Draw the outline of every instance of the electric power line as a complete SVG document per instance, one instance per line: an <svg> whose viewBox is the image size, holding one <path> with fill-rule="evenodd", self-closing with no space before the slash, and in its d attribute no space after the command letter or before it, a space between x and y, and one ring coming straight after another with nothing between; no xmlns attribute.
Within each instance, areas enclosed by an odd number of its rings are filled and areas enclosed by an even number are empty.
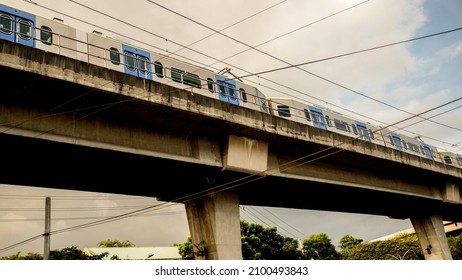
<svg viewBox="0 0 462 280"><path fill-rule="evenodd" d="M200 22L166 7L151 0L146 0L149 2L176 15L181 17L223 36L228 39L241 44L256 51L288 65L288 66L276 68L259 72L239 76L238 79L242 79L254 76L259 76L266 74L288 69L295 68L328 82L371 100L408 114L412 115L413 114L400 108L374 98L349 88L331 80L301 68L299 67L310 64L322 62L343 57L380 49L396 45L424 39L449 33L462 30L462 27L414 38L386 44L361 50L338 55L296 64L292 64L280 58L251 46L246 43L227 35ZM430 121L432 122L455 130L462 131L462 129L452 127L438 122ZM367 2L367 1L360 3L361 4Z"/></svg>

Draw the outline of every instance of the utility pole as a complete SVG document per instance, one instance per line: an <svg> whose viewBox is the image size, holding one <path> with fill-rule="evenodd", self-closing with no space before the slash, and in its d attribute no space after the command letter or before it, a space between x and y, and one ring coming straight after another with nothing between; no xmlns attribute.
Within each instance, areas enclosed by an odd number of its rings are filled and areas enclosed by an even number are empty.
<svg viewBox="0 0 462 280"><path fill-rule="evenodd" d="M50 197L46 197L45 204L45 224L44 243L44 250L43 259L45 260L49 260L50 252L50 240L51 220L51 199Z"/></svg>

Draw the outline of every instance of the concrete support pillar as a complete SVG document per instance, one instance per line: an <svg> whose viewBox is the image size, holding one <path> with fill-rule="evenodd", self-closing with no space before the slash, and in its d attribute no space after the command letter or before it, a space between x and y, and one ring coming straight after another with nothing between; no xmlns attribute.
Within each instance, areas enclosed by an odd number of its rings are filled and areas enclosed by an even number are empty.
<svg viewBox="0 0 462 280"><path fill-rule="evenodd" d="M194 248L193 249L196 255L196 259L219 260L242 260L241 236L240 229L239 200L237 194L231 191L221 191L223 192L212 193L204 197L186 202L185 205L190 232Z"/></svg>
<svg viewBox="0 0 462 280"><path fill-rule="evenodd" d="M411 221L420 243L426 260L452 260L452 258L447 241L446 234L444 228L443 220L441 215L434 214L434 215L415 217L411 218Z"/></svg>

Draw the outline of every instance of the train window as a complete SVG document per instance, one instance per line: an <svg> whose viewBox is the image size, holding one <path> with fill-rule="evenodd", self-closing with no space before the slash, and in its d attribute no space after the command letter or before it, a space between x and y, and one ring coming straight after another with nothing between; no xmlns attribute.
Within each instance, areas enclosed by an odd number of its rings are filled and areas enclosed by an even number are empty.
<svg viewBox="0 0 462 280"><path fill-rule="evenodd" d="M4 14L0 14L0 32L7 34L12 34L12 30L13 26L12 21L12 17L8 15Z"/></svg>
<svg viewBox="0 0 462 280"><path fill-rule="evenodd" d="M199 76L195 74L191 73L175 68L171 67L171 77L173 81L181 83L183 82L184 84L199 88L201 88L201 82Z"/></svg>
<svg viewBox="0 0 462 280"><path fill-rule="evenodd" d="M311 116L309 110L305 109L304 108L305 117L307 121L311 121Z"/></svg>
<svg viewBox="0 0 462 280"><path fill-rule="evenodd" d="M262 110L265 112L268 112L268 107L266 101L266 99L262 97L259 97L260 102Z"/></svg>
<svg viewBox="0 0 462 280"><path fill-rule="evenodd" d="M452 164L452 160L451 160L450 156L444 156L443 159L444 157L444 162L447 164Z"/></svg>
<svg viewBox="0 0 462 280"><path fill-rule="evenodd" d="M391 138L394 145L401 147L402 145L401 139L399 137L393 136L391 137L393 138Z"/></svg>
<svg viewBox="0 0 462 280"><path fill-rule="evenodd" d="M358 135L358 131L356 126L353 124L351 126L355 135Z"/></svg>
<svg viewBox="0 0 462 280"><path fill-rule="evenodd" d="M242 100L243 102L247 103L247 96L246 91L242 88L240 88L239 91L241 92Z"/></svg>
<svg viewBox="0 0 462 280"><path fill-rule="evenodd" d="M163 78L164 76L163 71L163 67L162 63L161 63L157 61L156 60L154 64L156 76L160 78Z"/></svg>
<svg viewBox="0 0 462 280"><path fill-rule="evenodd" d="M171 77L173 81L182 83L182 73L183 75L184 71L172 67L171 70Z"/></svg>
<svg viewBox="0 0 462 280"><path fill-rule="evenodd" d="M393 138L390 134L389 136L390 142L391 145L395 145L394 142Z"/></svg>
<svg viewBox="0 0 462 280"><path fill-rule="evenodd" d="M350 132L350 130L348 124L346 122L335 119L334 120L334 125L337 129L345 131Z"/></svg>
<svg viewBox="0 0 462 280"><path fill-rule="evenodd" d="M139 64L139 68L140 72L142 72L144 74L148 73L148 63L149 63L147 59L147 58L142 57L138 57Z"/></svg>
<svg viewBox="0 0 462 280"><path fill-rule="evenodd" d="M278 115L282 117L289 117L291 116L290 109L287 105L277 105L277 107Z"/></svg>
<svg viewBox="0 0 462 280"><path fill-rule="evenodd" d="M218 82L219 92L222 96L226 97L225 88L224 84L222 82Z"/></svg>
<svg viewBox="0 0 462 280"><path fill-rule="evenodd" d="M357 129L359 134L363 140L370 140L369 137L369 130L368 132L366 124L360 122L356 122L356 129Z"/></svg>
<svg viewBox="0 0 462 280"><path fill-rule="evenodd" d="M196 74L194 74L186 72L183 77L184 81L184 84L198 88L201 88L201 82L199 76Z"/></svg>
<svg viewBox="0 0 462 280"><path fill-rule="evenodd" d="M136 68L136 58L134 54L130 53L126 53L126 67L130 70L134 71Z"/></svg>
<svg viewBox="0 0 462 280"><path fill-rule="evenodd" d="M236 99L236 95L235 90L233 87L228 87L229 94L229 98L234 99Z"/></svg>
<svg viewBox="0 0 462 280"><path fill-rule="evenodd" d="M370 128L369 130L369 133L371 138L374 139L375 139L375 137L373 132Z"/></svg>
<svg viewBox="0 0 462 280"><path fill-rule="evenodd" d="M459 166L460 165L462 165L462 156L458 156L457 158Z"/></svg>
<svg viewBox="0 0 462 280"><path fill-rule="evenodd" d="M207 80L208 90L213 93L214 91L214 83L213 79L209 78L207 78Z"/></svg>
<svg viewBox="0 0 462 280"><path fill-rule="evenodd" d="M331 127L332 127L332 122L329 116L325 116L326 121L328 126Z"/></svg>
<svg viewBox="0 0 462 280"><path fill-rule="evenodd" d="M112 46L109 50L110 58L111 63L115 65L120 65L120 53L118 49L113 47Z"/></svg>
<svg viewBox="0 0 462 280"><path fill-rule="evenodd" d="M433 153L431 149L429 148L431 147L426 146L422 146L423 153L426 157L427 155L427 158L433 159Z"/></svg>
<svg viewBox="0 0 462 280"><path fill-rule="evenodd" d="M325 125L324 118L322 114L323 113L316 112L318 111L311 111L313 121L315 125L320 125L324 126Z"/></svg>
<svg viewBox="0 0 462 280"><path fill-rule="evenodd" d="M47 45L52 45L53 43L53 35L52 30L50 27L46 26L41 26L40 30L40 34L41 42Z"/></svg>
<svg viewBox="0 0 462 280"><path fill-rule="evenodd" d="M412 143L407 143L409 149L412 151L419 153L420 151L419 152L419 147L416 145Z"/></svg>
<svg viewBox="0 0 462 280"><path fill-rule="evenodd" d="M402 144L405 149L407 150L408 148L408 143L407 143L403 140L402 139Z"/></svg>
<svg viewBox="0 0 462 280"><path fill-rule="evenodd" d="M30 40L32 35L32 24L28 21L24 20L20 20L18 21L19 29L19 37L25 40Z"/></svg>

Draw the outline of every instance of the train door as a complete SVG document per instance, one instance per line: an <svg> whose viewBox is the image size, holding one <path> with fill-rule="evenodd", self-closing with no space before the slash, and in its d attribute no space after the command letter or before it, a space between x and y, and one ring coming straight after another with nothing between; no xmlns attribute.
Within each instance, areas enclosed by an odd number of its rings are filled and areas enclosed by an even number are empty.
<svg viewBox="0 0 462 280"><path fill-rule="evenodd" d="M122 47L124 59L124 66L125 71L124 72L129 74L143 78L152 80L152 75L150 59L150 55L148 52L134 48L129 46L123 45Z"/></svg>
<svg viewBox="0 0 462 280"><path fill-rule="evenodd" d="M0 5L0 39L5 39L14 42L33 47L35 47L35 42L34 38L35 30L35 16L6 6Z"/></svg>
<svg viewBox="0 0 462 280"><path fill-rule="evenodd" d="M229 79L221 76L216 75L217 86L219 99L223 101L237 105L239 105L239 99L235 81Z"/></svg>
<svg viewBox="0 0 462 280"><path fill-rule="evenodd" d="M360 139L371 142L371 138L368 131L366 124L358 121L355 121L358 132L360 136Z"/></svg>
<svg viewBox="0 0 462 280"><path fill-rule="evenodd" d="M324 115L323 110L320 109L312 106L308 106L308 109L312 119L314 127L320 128L326 130L327 128L326 120Z"/></svg>
<svg viewBox="0 0 462 280"><path fill-rule="evenodd" d="M433 149L429 148L431 147L425 144L422 144L422 150L425 156L429 159L434 160L434 158L432 150Z"/></svg>
<svg viewBox="0 0 462 280"><path fill-rule="evenodd" d="M403 144L401 140L401 138L399 134L392 133L390 136L391 143L395 146L397 150L402 151L404 150Z"/></svg>

